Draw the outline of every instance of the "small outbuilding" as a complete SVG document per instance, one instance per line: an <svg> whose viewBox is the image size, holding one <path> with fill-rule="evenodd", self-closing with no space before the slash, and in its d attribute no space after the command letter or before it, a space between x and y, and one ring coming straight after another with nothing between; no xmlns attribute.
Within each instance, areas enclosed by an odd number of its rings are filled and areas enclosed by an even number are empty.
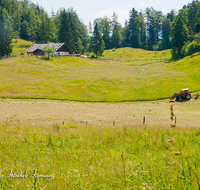
<svg viewBox="0 0 200 190"><path fill-rule="evenodd" d="M53 44L35 44L31 46L28 50L26 50L27 55L45 55L44 51L43 53L44 47L48 46L46 47L53 47L54 51L57 52L67 52L69 53L74 51L68 46L64 43L55 43Z"/></svg>

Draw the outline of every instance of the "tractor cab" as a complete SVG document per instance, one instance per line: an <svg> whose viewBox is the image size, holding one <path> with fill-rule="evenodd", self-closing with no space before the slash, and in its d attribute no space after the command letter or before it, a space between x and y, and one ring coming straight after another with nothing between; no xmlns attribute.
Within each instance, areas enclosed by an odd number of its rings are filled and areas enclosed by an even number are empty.
<svg viewBox="0 0 200 190"><path fill-rule="evenodd" d="M188 88L184 89L181 89L180 93L185 94L189 92L190 92Z"/></svg>
<svg viewBox="0 0 200 190"><path fill-rule="evenodd" d="M177 95L185 97L188 93L190 93L189 89L187 88L185 89L181 89L179 94Z"/></svg>

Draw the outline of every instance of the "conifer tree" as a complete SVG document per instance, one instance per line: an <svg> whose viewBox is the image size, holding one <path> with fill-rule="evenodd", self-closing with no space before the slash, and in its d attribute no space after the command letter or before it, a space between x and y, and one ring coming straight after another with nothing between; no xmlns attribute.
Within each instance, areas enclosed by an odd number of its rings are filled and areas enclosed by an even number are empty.
<svg viewBox="0 0 200 190"><path fill-rule="evenodd" d="M129 35L128 22L129 21L125 20L125 25L122 29L122 47L129 47Z"/></svg>
<svg viewBox="0 0 200 190"><path fill-rule="evenodd" d="M9 55L11 52L12 54L12 45L11 47L13 31L9 16L6 10L6 9L1 10L0 8L0 56Z"/></svg>
<svg viewBox="0 0 200 190"><path fill-rule="evenodd" d="M103 40L105 44L105 49L110 49L111 47L111 41L110 37L111 29L111 21L108 17L104 17L101 21L102 32L103 36L102 35L103 39Z"/></svg>
<svg viewBox="0 0 200 190"><path fill-rule="evenodd" d="M60 21L60 25L58 33L58 38L59 42L63 43L67 43L68 41L69 25L69 18L67 13L65 9L63 11L62 10L60 14L61 18Z"/></svg>
<svg viewBox="0 0 200 190"><path fill-rule="evenodd" d="M163 16L161 11L157 11L152 8L148 8L146 9L147 25L147 49L152 50L154 49L154 46L157 46L159 42L159 35L161 31L161 25Z"/></svg>
<svg viewBox="0 0 200 190"><path fill-rule="evenodd" d="M199 33L200 31L200 6L199 4L199 8L195 18L195 24L194 29L194 33Z"/></svg>
<svg viewBox="0 0 200 190"><path fill-rule="evenodd" d="M139 14L140 24L141 31L140 29L141 43L141 48L146 49L147 42L146 37L146 25L144 19L143 13L141 11Z"/></svg>
<svg viewBox="0 0 200 190"><path fill-rule="evenodd" d="M136 48L140 48L141 46L141 35L140 30L141 32L140 23L139 16L137 11L133 8L132 9L130 12L130 17L128 26L129 36L129 42L131 47Z"/></svg>
<svg viewBox="0 0 200 190"><path fill-rule="evenodd" d="M188 34L186 25L183 20L182 16L179 12L179 14L173 23L172 28L171 38L172 48L172 58L175 59L180 59L181 57L181 50L186 42L187 42L188 38Z"/></svg>
<svg viewBox="0 0 200 190"><path fill-rule="evenodd" d="M170 49L171 47L170 35L171 31L171 26L170 26L171 24L169 19L165 18L162 23L162 49Z"/></svg>
<svg viewBox="0 0 200 190"><path fill-rule="evenodd" d="M119 22L118 21L118 16L114 13L116 12L113 12L112 21L112 32L111 41L111 45L112 47L110 48L117 48L121 47L121 26Z"/></svg>
<svg viewBox="0 0 200 190"><path fill-rule="evenodd" d="M105 44L101 35L99 27L97 22L95 22L94 25L93 36L91 38L91 48L92 52L97 56L95 57L102 56L103 52L104 52Z"/></svg>
<svg viewBox="0 0 200 190"><path fill-rule="evenodd" d="M189 31L190 35L193 35L195 31L195 21L197 20L195 20L198 10L198 0L193 0L188 6L187 21L188 33Z"/></svg>

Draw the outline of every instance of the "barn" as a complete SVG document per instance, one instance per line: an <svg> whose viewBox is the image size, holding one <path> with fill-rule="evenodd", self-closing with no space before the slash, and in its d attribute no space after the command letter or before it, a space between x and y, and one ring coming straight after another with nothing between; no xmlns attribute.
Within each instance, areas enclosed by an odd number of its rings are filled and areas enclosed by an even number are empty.
<svg viewBox="0 0 200 190"><path fill-rule="evenodd" d="M55 43L53 44L36 44L32 45L29 49L26 50L27 55L45 55L44 51L43 53L44 47L48 46L46 47L53 47L54 51L57 52L67 52L69 53L74 51L68 46L64 43Z"/></svg>

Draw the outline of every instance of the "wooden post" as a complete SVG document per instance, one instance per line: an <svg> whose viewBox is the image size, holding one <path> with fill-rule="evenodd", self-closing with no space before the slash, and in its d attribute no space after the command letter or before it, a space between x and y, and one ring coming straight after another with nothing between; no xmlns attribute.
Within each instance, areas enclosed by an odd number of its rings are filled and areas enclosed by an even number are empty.
<svg viewBox="0 0 200 190"><path fill-rule="evenodd" d="M172 127L176 127L176 118L174 109L173 104L170 105L171 115L171 121L172 121L170 125Z"/></svg>
<svg viewBox="0 0 200 190"><path fill-rule="evenodd" d="M143 125L145 125L145 115L143 118Z"/></svg>

